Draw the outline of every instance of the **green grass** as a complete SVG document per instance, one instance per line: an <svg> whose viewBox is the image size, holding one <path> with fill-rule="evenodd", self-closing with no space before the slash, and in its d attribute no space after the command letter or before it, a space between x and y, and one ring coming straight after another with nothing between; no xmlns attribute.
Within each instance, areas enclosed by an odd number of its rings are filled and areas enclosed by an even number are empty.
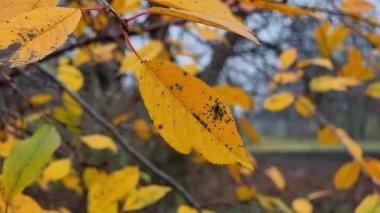
<svg viewBox="0 0 380 213"><path fill-rule="evenodd" d="M309 139L303 139L283 138L263 137L261 143L262 144L253 144L249 141L245 144L252 144L247 147L253 153L327 153L346 152L345 148L341 144L327 145L318 144L317 140ZM380 153L380 141L360 141L359 143L365 153Z"/></svg>

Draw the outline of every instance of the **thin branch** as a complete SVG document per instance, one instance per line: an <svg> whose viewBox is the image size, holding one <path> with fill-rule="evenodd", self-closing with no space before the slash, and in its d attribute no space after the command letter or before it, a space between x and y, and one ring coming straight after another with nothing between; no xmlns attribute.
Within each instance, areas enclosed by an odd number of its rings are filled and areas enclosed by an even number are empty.
<svg viewBox="0 0 380 213"><path fill-rule="evenodd" d="M114 137L118 143L125 151L129 153L140 163L147 168L153 173L165 181L183 196L186 201L192 206L201 211L201 207L199 203L194 199L186 189L171 177L157 167L151 162L137 151L118 131L115 127L99 114L84 100L78 95L69 89L63 84L53 75L46 70L38 64L33 65L45 76L59 87L63 91L67 92L73 99L77 101L90 116L105 129L111 133Z"/></svg>

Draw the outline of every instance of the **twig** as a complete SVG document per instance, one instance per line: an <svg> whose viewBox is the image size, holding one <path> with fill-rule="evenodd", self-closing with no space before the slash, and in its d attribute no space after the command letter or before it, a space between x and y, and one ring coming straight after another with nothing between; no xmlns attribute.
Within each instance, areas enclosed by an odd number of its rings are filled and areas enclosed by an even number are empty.
<svg viewBox="0 0 380 213"><path fill-rule="evenodd" d="M192 197L186 189L171 177L157 167L151 162L137 151L118 131L115 127L99 114L84 100L79 96L73 92L69 89L63 84L53 75L46 70L38 64L33 64L37 69L54 83L62 90L68 93L72 98L78 102L89 115L105 129L111 133L119 144L125 151L129 153L139 162L153 173L165 181L183 196L186 201L192 206L201 211L201 207L199 203Z"/></svg>

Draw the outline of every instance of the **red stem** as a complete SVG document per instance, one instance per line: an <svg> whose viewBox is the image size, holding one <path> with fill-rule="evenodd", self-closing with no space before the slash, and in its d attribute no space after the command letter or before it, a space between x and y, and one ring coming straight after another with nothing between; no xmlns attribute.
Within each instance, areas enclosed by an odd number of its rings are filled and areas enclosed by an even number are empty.
<svg viewBox="0 0 380 213"><path fill-rule="evenodd" d="M123 31L124 37L129 47L132 51L139 59L141 61L143 61L142 57L140 56L132 44L129 37L128 33L125 31Z"/></svg>
<svg viewBox="0 0 380 213"><path fill-rule="evenodd" d="M137 18L145 15L154 14L154 12L147 10L148 11L144 11L128 18L124 18L123 21L127 22L127 23Z"/></svg>
<svg viewBox="0 0 380 213"><path fill-rule="evenodd" d="M84 7L79 9L83 11L83 12L88 11L105 11L105 8L107 8L103 5L99 6Z"/></svg>

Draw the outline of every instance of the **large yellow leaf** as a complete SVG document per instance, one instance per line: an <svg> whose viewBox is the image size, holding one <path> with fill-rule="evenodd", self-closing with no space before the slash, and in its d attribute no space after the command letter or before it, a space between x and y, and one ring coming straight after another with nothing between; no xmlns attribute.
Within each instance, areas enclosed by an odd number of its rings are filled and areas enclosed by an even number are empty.
<svg viewBox="0 0 380 213"><path fill-rule="evenodd" d="M281 111L283 110L293 103L295 98L293 94L289 92L281 92L267 98L264 103L264 108L269 111L274 112Z"/></svg>
<svg viewBox="0 0 380 213"><path fill-rule="evenodd" d="M243 90L241 88L227 85L219 85L214 87L214 88L219 94L223 99L224 102L230 105L236 105L248 110L253 108L254 107L254 103L251 96L248 94Z"/></svg>
<svg viewBox="0 0 380 213"><path fill-rule="evenodd" d="M297 198L292 201L292 207L295 211L297 213L312 213L313 211L313 206L308 199L304 198Z"/></svg>
<svg viewBox="0 0 380 213"><path fill-rule="evenodd" d="M260 143L260 135L256 130L248 119L244 117L243 117L239 119L240 127L247 133L251 140L255 143Z"/></svg>
<svg viewBox="0 0 380 213"><path fill-rule="evenodd" d="M57 5L57 0L2 0L4 1L0 1L0 22L4 22L18 15L38 8L49 7L53 7Z"/></svg>
<svg viewBox="0 0 380 213"><path fill-rule="evenodd" d="M280 69L284 70L288 68L296 61L297 57L297 49L295 48L291 48L286 50L280 55L280 66L279 64Z"/></svg>
<svg viewBox="0 0 380 213"><path fill-rule="evenodd" d="M27 12L10 19L6 22L0 24L0 34L2 35L0 39L0 63L6 65L13 67L20 66L35 62L43 58L60 47L66 40L69 35L74 31L81 16L81 11L77 9L53 7L41 8Z"/></svg>
<svg viewBox="0 0 380 213"><path fill-rule="evenodd" d="M372 193L374 194L367 195L361 202L357 207L355 210L355 213L380 213L380 195L377 193Z"/></svg>
<svg viewBox="0 0 380 213"><path fill-rule="evenodd" d="M349 54L348 63L344 65L343 66L339 72L340 77L341 76L350 77L360 80L371 80L375 78L376 77L376 73L371 69L369 67L365 66L363 62L363 58L360 50L358 49L352 49Z"/></svg>
<svg viewBox="0 0 380 213"><path fill-rule="evenodd" d="M323 67L331 71L334 69L333 65L330 59L320 58L314 58L312 59L302 60L297 62L297 65L296 65L298 69L302 69L309 66L313 65Z"/></svg>
<svg viewBox="0 0 380 213"><path fill-rule="evenodd" d="M358 143L351 138L343 129L337 128L336 130L336 134L340 140L343 145L344 145L351 155L356 161L361 162L363 158L363 152L361 148Z"/></svg>
<svg viewBox="0 0 380 213"><path fill-rule="evenodd" d="M63 66L59 66L57 70L57 78L70 89L76 91L80 90L82 87L84 82L84 78L82 74L79 69L73 66L69 65L65 65Z"/></svg>
<svg viewBox="0 0 380 213"><path fill-rule="evenodd" d="M370 84L367 89L365 94L370 97L380 99L380 82L376 82L371 84Z"/></svg>
<svg viewBox="0 0 380 213"><path fill-rule="evenodd" d="M296 111L304 117L308 118L314 115L315 105L309 97L305 96L301 96L296 99L295 104Z"/></svg>
<svg viewBox="0 0 380 213"><path fill-rule="evenodd" d="M321 18L320 14L310 10L305 9L290 5L286 4L272 2L268 1L258 0L239 0L243 3L247 3L253 5L255 8L262 9L272 10L280 12L288 16L300 16L304 15L308 16L312 16L316 18Z"/></svg>
<svg viewBox="0 0 380 213"><path fill-rule="evenodd" d="M156 202L166 195L167 193L171 191L170 187L155 185L150 185L138 189L131 193L127 198L124 204L123 209L125 211L133 211L141 209L146 207Z"/></svg>
<svg viewBox="0 0 380 213"><path fill-rule="evenodd" d="M188 20L197 22L219 28L231 31L249 39L257 43L258 41L251 31L244 25L235 18L231 11L228 7L217 0L188 1L185 2L181 0L150 0L151 2L167 6L176 9L170 9L157 7L153 7L149 9L149 11L163 15L167 15Z"/></svg>
<svg viewBox="0 0 380 213"><path fill-rule="evenodd" d="M147 109L154 125L164 139L175 149L179 152L187 155L193 148L201 154L204 158L213 163L220 164L231 164L238 162L248 168L252 169L252 165L244 148L243 143L238 133L232 114L227 106L221 101L222 99L214 90L198 79L188 74L172 63L165 61L154 60L149 62L143 62L146 68L140 71L139 80L140 91Z"/></svg>
<svg viewBox="0 0 380 213"><path fill-rule="evenodd" d="M275 166L270 166L269 168L265 170L266 175L268 176L278 189L283 190L284 190L286 183L284 178L280 170Z"/></svg>
<svg viewBox="0 0 380 213"><path fill-rule="evenodd" d="M23 194L18 194L20 195L15 196L13 200L8 203L8 208L5 212L6 206L5 202L1 199L0 200L0 212L15 213L45 213L45 212L35 200L31 197Z"/></svg>
<svg viewBox="0 0 380 213"><path fill-rule="evenodd" d="M71 160L68 158L64 159L62 159L53 161L46 167L42 174L42 180L47 181L55 181L59 180L63 178L69 174L71 170Z"/></svg>
<svg viewBox="0 0 380 213"><path fill-rule="evenodd" d="M360 172L360 165L357 161L353 161L344 164L340 167L339 168L335 174L334 179L334 185L336 189L346 189L350 188L357 182Z"/></svg>
<svg viewBox="0 0 380 213"><path fill-rule="evenodd" d="M93 135L89 135L83 136L80 138L81 140L82 141L91 148L95 150L98 150L109 149L115 153L117 152L117 147L113 140L109 137L104 135L94 134Z"/></svg>
<svg viewBox="0 0 380 213"><path fill-rule="evenodd" d="M337 77L325 75L319 77L313 78L311 82L310 83L310 88L312 91L319 92L327 92L332 90L337 91L346 91L348 87L357 86L360 84L360 81L354 78L350 77Z"/></svg>
<svg viewBox="0 0 380 213"><path fill-rule="evenodd" d="M117 201L133 191L136 187L139 180L140 174L138 167L131 167L127 166L120 170L115 171L108 175L98 179L93 183L89 189L88 198L88 212L104 212L106 211L100 211L110 207L108 206Z"/></svg>

